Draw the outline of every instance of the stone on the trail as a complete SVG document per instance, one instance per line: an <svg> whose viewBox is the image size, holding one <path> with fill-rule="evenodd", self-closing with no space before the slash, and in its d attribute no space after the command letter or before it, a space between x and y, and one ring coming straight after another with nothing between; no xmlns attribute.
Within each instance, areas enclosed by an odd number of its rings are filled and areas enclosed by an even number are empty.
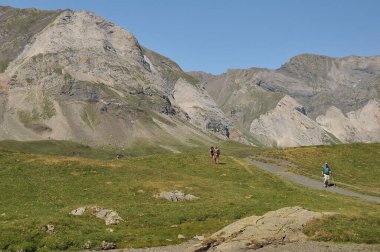
<svg viewBox="0 0 380 252"><path fill-rule="evenodd" d="M185 239L185 236L181 234L178 234L177 238L180 239Z"/></svg>
<svg viewBox="0 0 380 252"><path fill-rule="evenodd" d="M176 191L166 192L162 192L153 196L155 198L160 198L165 199L169 201L176 202L184 200L191 201L198 199L200 198L190 194L185 194L185 193L181 191L175 190Z"/></svg>
<svg viewBox="0 0 380 252"><path fill-rule="evenodd" d="M177 228L179 226L177 225L172 225L169 227L173 228Z"/></svg>
<svg viewBox="0 0 380 252"><path fill-rule="evenodd" d="M209 248L209 251L243 251L260 248L272 244L281 244L305 240L306 236L303 234L302 230L306 223L315 218L320 218L330 213L322 213L309 211L301 207L287 207L275 211L269 212L261 216L252 216L240 220L227 226L209 237L205 238L202 243L204 248Z"/></svg>
<svg viewBox="0 0 380 252"><path fill-rule="evenodd" d="M91 210L92 214L98 218L102 219L105 221L106 225L113 225L117 224L121 221L123 220L118 214L117 212L112 210L98 207L91 207Z"/></svg>
<svg viewBox="0 0 380 252"><path fill-rule="evenodd" d="M70 212L71 215L78 216L83 215L86 209L85 207L80 207L76 209L75 209Z"/></svg>
<svg viewBox="0 0 380 252"><path fill-rule="evenodd" d="M111 242L103 241L101 245L101 249L104 250L116 249L117 247L115 243Z"/></svg>

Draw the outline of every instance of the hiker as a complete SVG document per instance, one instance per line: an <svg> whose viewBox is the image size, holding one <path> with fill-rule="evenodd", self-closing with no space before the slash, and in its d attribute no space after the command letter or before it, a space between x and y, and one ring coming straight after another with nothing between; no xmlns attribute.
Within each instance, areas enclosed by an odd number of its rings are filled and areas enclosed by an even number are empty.
<svg viewBox="0 0 380 252"><path fill-rule="evenodd" d="M214 161L215 151L213 145L212 147L211 145L210 149L209 153L210 151L210 155L211 163L215 162Z"/></svg>
<svg viewBox="0 0 380 252"><path fill-rule="evenodd" d="M215 163L218 164L219 164L219 158L221 153L220 148L219 149L216 145L215 154Z"/></svg>
<svg viewBox="0 0 380 252"><path fill-rule="evenodd" d="M329 184L329 181L331 173L331 169L328 164L326 160L324 166L322 166L322 170L323 180L324 186L327 188Z"/></svg>

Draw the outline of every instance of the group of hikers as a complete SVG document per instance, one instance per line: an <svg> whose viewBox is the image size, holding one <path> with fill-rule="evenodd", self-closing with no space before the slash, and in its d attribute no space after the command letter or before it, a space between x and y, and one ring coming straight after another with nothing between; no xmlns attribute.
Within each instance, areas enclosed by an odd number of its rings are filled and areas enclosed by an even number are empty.
<svg viewBox="0 0 380 252"><path fill-rule="evenodd" d="M210 148L210 153L209 151L210 155L211 163L214 164L219 164L219 160L221 152L220 148L217 146L214 148L212 145Z"/></svg>

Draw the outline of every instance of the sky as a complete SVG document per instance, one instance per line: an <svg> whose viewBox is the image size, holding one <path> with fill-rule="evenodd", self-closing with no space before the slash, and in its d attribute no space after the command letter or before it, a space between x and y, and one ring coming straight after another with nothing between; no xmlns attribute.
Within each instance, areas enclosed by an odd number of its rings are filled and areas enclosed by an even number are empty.
<svg viewBox="0 0 380 252"><path fill-rule="evenodd" d="M380 0L235 0L49 0L0 0L0 5L5 5L23 8L31 7L48 10L55 9L89 10L119 25L133 33L137 38L140 44L174 60L186 71L202 71L218 74L234 68L262 67L273 69L278 68L292 57L304 53L320 54L335 57L342 57L352 55L368 56L375 55L380 55Z"/></svg>

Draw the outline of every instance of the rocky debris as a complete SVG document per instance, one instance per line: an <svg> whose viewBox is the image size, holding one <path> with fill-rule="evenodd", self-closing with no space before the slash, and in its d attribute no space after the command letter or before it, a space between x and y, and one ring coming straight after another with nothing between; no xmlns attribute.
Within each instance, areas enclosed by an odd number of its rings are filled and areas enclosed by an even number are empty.
<svg viewBox="0 0 380 252"><path fill-rule="evenodd" d="M75 209L70 212L70 215L79 216L84 214L86 209L85 207L80 207L76 209Z"/></svg>
<svg viewBox="0 0 380 252"><path fill-rule="evenodd" d="M117 247L117 245L115 243L106 241L103 241L101 245L101 250L105 250L116 249Z"/></svg>
<svg viewBox="0 0 380 252"><path fill-rule="evenodd" d="M112 210L98 207L91 207L90 209L92 214L98 218L102 219L105 221L106 225L113 225L117 224L121 221L123 221L123 220L118 214L118 213Z"/></svg>
<svg viewBox="0 0 380 252"><path fill-rule="evenodd" d="M55 226L51 224L47 224L45 227L45 229L46 233L50 234L50 235L54 233L55 229Z"/></svg>
<svg viewBox="0 0 380 252"><path fill-rule="evenodd" d="M190 201L196 200L200 198L190 194L185 194L184 192L175 190L176 191L166 192L162 192L153 196L153 197L158 199L159 198L165 199L172 202L176 202L185 200Z"/></svg>
<svg viewBox="0 0 380 252"><path fill-rule="evenodd" d="M322 213L309 211L301 207L287 207L275 211L269 212L261 216L252 216L240 220L227 226L209 237L205 238L202 243L202 247L198 251L244 251L251 249L257 249L272 244L282 244L300 241L306 238L302 231L303 227L311 220L317 218L321 218L326 214Z"/></svg>
<svg viewBox="0 0 380 252"><path fill-rule="evenodd" d="M123 219L119 216L117 212L112 210L99 207L95 206L91 207L80 207L70 212L70 215L78 216L83 215L86 211L86 210L96 217L104 220L106 225L113 225L117 224L121 221L123 221Z"/></svg>

